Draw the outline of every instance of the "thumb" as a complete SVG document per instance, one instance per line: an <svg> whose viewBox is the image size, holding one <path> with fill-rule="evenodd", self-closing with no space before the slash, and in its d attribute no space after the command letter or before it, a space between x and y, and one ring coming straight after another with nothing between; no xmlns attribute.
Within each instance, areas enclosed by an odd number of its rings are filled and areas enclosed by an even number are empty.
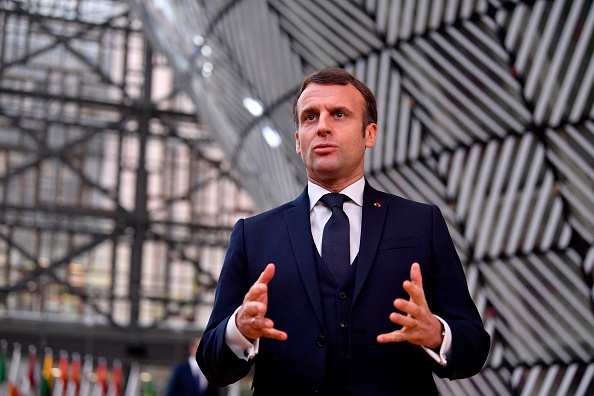
<svg viewBox="0 0 594 396"><path fill-rule="evenodd" d="M271 281L274 276L275 272L275 266L273 263L269 263L261 274L256 283L262 283L267 284Z"/></svg>

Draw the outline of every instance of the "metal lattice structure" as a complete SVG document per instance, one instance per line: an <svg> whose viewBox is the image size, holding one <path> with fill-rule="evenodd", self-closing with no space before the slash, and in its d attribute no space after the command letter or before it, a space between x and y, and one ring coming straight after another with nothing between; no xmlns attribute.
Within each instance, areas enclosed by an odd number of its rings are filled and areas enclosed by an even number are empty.
<svg viewBox="0 0 594 396"><path fill-rule="evenodd" d="M594 390L594 312L593 308L594 252L594 13L593 1L431 0L257 0L172 2L129 0L137 12L161 30L146 33L165 52L211 126L261 209L290 200L300 192L306 180L299 157L295 155L291 109L293 97L304 75L326 66L342 66L366 82L378 97L380 119L378 145L367 153L367 180L381 189L420 201L435 203L442 209L465 268L471 291L493 340L492 352L483 373L469 380L438 383L442 395L592 394ZM263 112L255 117L242 104L246 96L261 102ZM282 140L277 148L267 144L264 134L275 129Z"/></svg>
<svg viewBox="0 0 594 396"><path fill-rule="evenodd" d="M168 364L179 355L172 354L173 344L186 348L183 332L199 332L208 320L213 292L231 228L237 219L253 213L252 201L240 186L224 154L200 123L194 105L182 90L165 57L153 51L141 29L142 23L130 13L129 4L117 0L9 1L0 1L0 312L0 338L86 353L100 350L103 356L127 359L131 356Z"/></svg>

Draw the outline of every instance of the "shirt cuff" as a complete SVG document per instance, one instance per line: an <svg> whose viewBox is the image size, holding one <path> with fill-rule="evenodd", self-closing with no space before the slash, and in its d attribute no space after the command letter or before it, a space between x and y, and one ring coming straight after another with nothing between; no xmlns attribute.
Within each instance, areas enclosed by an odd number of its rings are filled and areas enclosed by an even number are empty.
<svg viewBox="0 0 594 396"><path fill-rule="evenodd" d="M236 325L236 316L240 307L238 307L228 320L225 332L225 341L227 345L237 357L246 361L250 360L258 353L259 345L259 339L254 340L254 343L251 342L241 334Z"/></svg>
<svg viewBox="0 0 594 396"><path fill-rule="evenodd" d="M447 322L438 316L434 315L443 325L443 340L438 354L433 350L429 348L423 346L423 349L438 363L443 366L447 366L447 360L451 352L452 339L451 330Z"/></svg>

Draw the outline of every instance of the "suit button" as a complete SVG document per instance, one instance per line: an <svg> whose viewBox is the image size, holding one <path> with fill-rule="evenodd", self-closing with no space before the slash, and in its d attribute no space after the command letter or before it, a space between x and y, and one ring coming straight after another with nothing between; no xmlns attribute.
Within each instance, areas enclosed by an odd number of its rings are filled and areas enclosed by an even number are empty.
<svg viewBox="0 0 594 396"><path fill-rule="evenodd" d="M348 326L348 322L345 320L344 320L340 322L340 327L343 328L349 327Z"/></svg>
<svg viewBox="0 0 594 396"><path fill-rule="evenodd" d="M342 355L343 359L347 360L348 358L349 360L350 356L348 352L347 351L344 351L343 353L342 351Z"/></svg>
<svg viewBox="0 0 594 396"><path fill-rule="evenodd" d="M317 345L321 347L324 347L326 344L326 340L324 336L319 336L317 339Z"/></svg>
<svg viewBox="0 0 594 396"><path fill-rule="evenodd" d="M342 300L346 299L347 297L346 293L342 291L341 290L338 294L339 298Z"/></svg>

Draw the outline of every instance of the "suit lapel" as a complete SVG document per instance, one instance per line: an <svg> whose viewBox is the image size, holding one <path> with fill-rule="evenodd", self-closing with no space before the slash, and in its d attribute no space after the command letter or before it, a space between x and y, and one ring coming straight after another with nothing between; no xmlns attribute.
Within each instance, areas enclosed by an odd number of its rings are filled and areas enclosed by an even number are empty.
<svg viewBox="0 0 594 396"><path fill-rule="evenodd" d="M297 265L309 298L312 303L320 324L324 323L323 318L323 314L315 261L314 251L315 247L311 235L311 231L309 207L309 200L306 187L304 192L292 203L293 207L284 212L285 219Z"/></svg>
<svg viewBox="0 0 594 396"><path fill-rule="evenodd" d="M365 282L370 270L378 248L385 222L387 211L387 202L378 191L374 189L366 182L365 186L362 211L361 239L358 257L353 302L356 300Z"/></svg>

